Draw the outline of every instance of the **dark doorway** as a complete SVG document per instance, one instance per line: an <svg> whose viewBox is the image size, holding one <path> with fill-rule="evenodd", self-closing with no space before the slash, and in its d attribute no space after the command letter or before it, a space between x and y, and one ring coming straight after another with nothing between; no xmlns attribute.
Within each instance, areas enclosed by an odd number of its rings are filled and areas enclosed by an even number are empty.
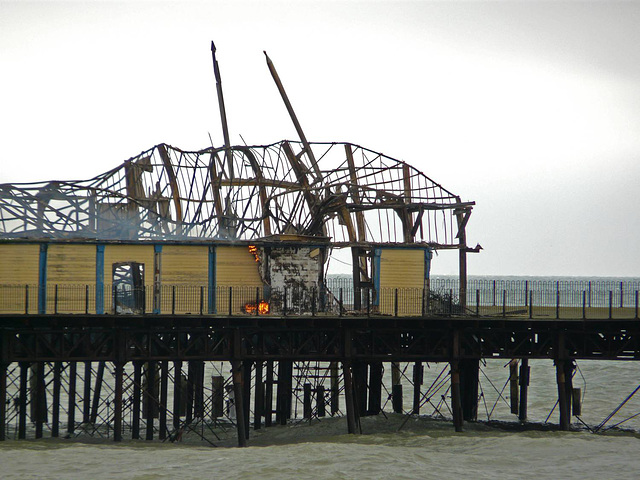
<svg viewBox="0 0 640 480"><path fill-rule="evenodd" d="M138 314L145 313L144 264L135 262L120 262L113 264L112 273L113 271L113 308L115 314Z"/></svg>

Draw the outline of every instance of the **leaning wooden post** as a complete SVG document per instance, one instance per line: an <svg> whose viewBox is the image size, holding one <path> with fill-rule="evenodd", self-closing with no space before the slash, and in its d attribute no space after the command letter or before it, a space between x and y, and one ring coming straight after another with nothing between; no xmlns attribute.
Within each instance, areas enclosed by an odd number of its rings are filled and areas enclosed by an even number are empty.
<svg viewBox="0 0 640 480"><path fill-rule="evenodd" d="M52 407L52 415L51 436L54 438L59 437L60 411L61 382L62 362L55 361L53 368L53 384Z"/></svg>
<svg viewBox="0 0 640 480"><path fill-rule="evenodd" d="M555 363L556 365L556 372L558 396L559 418L559 425L561 430L569 430L570 423L569 399L567 394L566 377L566 359L564 343L564 332L560 331L557 337L557 350Z"/></svg>
<svg viewBox="0 0 640 480"><path fill-rule="evenodd" d="M19 396L18 433L18 439L26 439L27 397L28 387L27 389L29 364L25 362L21 362L19 366L20 368Z"/></svg>
<svg viewBox="0 0 640 480"><path fill-rule="evenodd" d="M67 414L68 412L67 431L69 434L73 434L75 430L75 420L76 398L77 370L77 362L68 362L68 403Z"/></svg>
<svg viewBox="0 0 640 480"><path fill-rule="evenodd" d="M423 367L421 362L415 362L413 368L413 403L412 414L418 415L420 411L421 391L421 386L423 382Z"/></svg>
<svg viewBox="0 0 640 480"><path fill-rule="evenodd" d="M463 432L463 420L461 396L460 381L459 362L455 360L450 361L451 375L451 400L454 426L455 432Z"/></svg>
<svg viewBox="0 0 640 480"><path fill-rule="evenodd" d="M509 363L509 367L510 401L510 409L512 414L518 414L519 410L518 369L518 359L512 359Z"/></svg>
<svg viewBox="0 0 640 480"><path fill-rule="evenodd" d="M233 388L235 400L236 422L238 441L238 447L247 447L247 444L245 420L243 394L243 366L241 361L235 360L231 362L232 370L232 374Z"/></svg>
<svg viewBox="0 0 640 480"><path fill-rule="evenodd" d="M402 413L403 409L403 389L401 381L401 372L399 363L393 361L391 365L392 381L392 404L394 413Z"/></svg>

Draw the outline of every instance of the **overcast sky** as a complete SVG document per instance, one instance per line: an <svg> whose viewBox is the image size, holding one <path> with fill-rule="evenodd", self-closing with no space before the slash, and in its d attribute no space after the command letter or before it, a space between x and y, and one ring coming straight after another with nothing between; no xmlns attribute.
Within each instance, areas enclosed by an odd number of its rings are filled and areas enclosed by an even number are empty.
<svg viewBox="0 0 640 480"><path fill-rule="evenodd" d="M209 147L209 133L217 147L223 145L209 43L216 41L232 143L264 144L297 137L266 66L263 49L272 57L309 141L352 141L407 162L464 199L478 202L468 226L468 243L480 243L485 250L469 259L469 274L506 275L640 276L640 229L638 193L640 173L640 2L417 2L151 2L0 2L0 183L90 178L161 142L187 150ZM456 273L456 256L442 254L434 259L433 273Z"/></svg>

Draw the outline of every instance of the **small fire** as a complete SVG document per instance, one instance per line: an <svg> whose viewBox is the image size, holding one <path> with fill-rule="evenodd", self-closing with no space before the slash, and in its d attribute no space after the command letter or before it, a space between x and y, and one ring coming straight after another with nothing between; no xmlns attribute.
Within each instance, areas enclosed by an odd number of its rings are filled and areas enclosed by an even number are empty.
<svg viewBox="0 0 640 480"><path fill-rule="evenodd" d="M256 262L259 262L260 259L258 253L258 248L254 245L249 245L249 251L254 257Z"/></svg>
<svg viewBox="0 0 640 480"><path fill-rule="evenodd" d="M258 313L262 315L270 313L270 304L264 300L259 303L257 307L258 309ZM243 306L242 310L246 313L251 314L255 314L256 310L256 306L255 302L253 303L248 303Z"/></svg>

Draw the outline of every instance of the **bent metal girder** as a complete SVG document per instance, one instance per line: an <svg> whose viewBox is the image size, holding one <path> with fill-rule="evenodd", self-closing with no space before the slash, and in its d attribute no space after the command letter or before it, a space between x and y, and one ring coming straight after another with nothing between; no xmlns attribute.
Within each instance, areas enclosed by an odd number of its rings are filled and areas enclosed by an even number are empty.
<svg viewBox="0 0 640 480"><path fill-rule="evenodd" d="M466 202L406 163L362 147L346 143L311 143L322 177L315 175L307 151L299 142L282 141L271 145L231 147L232 164L225 162L225 147L189 152L162 143L126 161L118 167L86 181L51 181L22 184L0 184L0 238L86 238L123 240L138 239L237 239L248 240L281 234L330 236L335 245L378 243L424 243L436 248L460 248L458 233L462 216L468 218L474 203Z"/></svg>

